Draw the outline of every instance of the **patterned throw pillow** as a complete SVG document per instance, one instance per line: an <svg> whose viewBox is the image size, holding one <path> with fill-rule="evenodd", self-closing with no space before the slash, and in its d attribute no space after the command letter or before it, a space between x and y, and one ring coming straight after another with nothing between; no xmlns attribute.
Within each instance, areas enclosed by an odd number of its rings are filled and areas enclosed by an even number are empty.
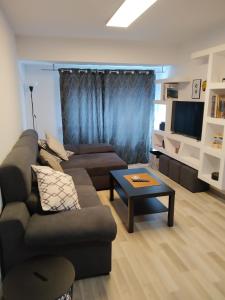
<svg viewBox="0 0 225 300"><path fill-rule="evenodd" d="M48 147L47 142L47 141L43 139L39 139L38 142L39 147L42 149L47 150Z"/></svg>
<svg viewBox="0 0 225 300"><path fill-rule="evenodd" d="M54 170L49 167L32 165L32 169L36 172L38 183L38 187L40 195L42 209L45 211L63 211L75 209L81 209L78 198L77 191L76 191L72 177L64 173L59 172Z"/></svg>
<svg viewBox="0 0 225 300"><path fill-rule="evenodd" d="M41 149L40 152L40 159L42 163L43 161L43 165L46 165L52 168L53 170L58 171L63 173L64 172L57 157L51 154L45 150L43 149Z"/></svg>
<svg viewBox="0 0 225 300"><path fill-rule="evenodd" d="M62 144L56 139L51 135L50 134L46 134L46 138L47 142L49 148L57 154L60 158L64 160L68 160L68 157L65 149L63 144Z"/></svg>

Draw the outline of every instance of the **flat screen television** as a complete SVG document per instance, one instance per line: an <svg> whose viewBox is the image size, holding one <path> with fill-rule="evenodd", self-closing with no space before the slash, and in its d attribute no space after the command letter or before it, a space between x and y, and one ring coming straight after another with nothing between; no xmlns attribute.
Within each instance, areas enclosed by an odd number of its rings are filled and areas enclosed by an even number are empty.
<svg viewBox="0 0 225 300"><path fill-rule="evenodd" d="M172 115L171 130L172 132L184 135L201 140L202 129L203 117L204 108L204 104L203 102L181 101L173 101L172 111Z"/></svg>

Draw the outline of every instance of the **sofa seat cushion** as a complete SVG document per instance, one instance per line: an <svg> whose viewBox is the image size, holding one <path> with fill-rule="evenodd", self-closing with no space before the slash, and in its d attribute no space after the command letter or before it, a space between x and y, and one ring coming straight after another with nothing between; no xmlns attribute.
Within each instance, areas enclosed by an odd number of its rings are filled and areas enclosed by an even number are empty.
<svg viewBox="0 0 225 300"><path fill-rule="evenodd" d="M26 229L25 240L26 245L33 248L36 247L51 247L69 245L73 245L82 242L99 242L103 241L105 242L112 241L116 235L116 225L109 208L105 206L100 206L96 207L90 207L85 209L69 211L47 216L33 215L30 219Z"/></svg>
<svg viewBox="0 0 225 300"><path fill-rule="evenodd" d="M92 185L77 185L76 188L78 196L79 201L81 208L91 207L96 206L100 206L102 205L97 193L95 189Z"/></svg>
<svg viewBox="0 0 225 300"><path fill-rule="evenodd" d="M119 169L123 169L127 168L127 164L115 153L114 152L110 152L108 153L101 153L87 154L75 155L70 158L69 161L63 161L60 165L64 168L62 169L77 168L85 168L90 176L97 176L106 175L108 174L110 170Z"/></svg>
<svg viewBox="0 0 225 300"><path fill-rule="evenodd" d="M75 184L75 186L82 185L88 185L93 186L92 182L89 175L88 175L87 171L83 168L70 168L68 169L64 169L64 172L69 175L72 176L73 180Z"/></svg>

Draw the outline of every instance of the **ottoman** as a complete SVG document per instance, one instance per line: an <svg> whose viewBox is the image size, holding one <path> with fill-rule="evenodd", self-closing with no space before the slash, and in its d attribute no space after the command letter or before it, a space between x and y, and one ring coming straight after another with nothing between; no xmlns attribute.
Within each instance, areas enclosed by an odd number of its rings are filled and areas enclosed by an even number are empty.
<svg viewBox="0 0 225 300"><path fill-rule="evenodd" d="M197 178L198 172L198 171L188 166L184 165L181 166L180 179L180 184L187 189L194 193L199 192L207 191L209 189L209 185L201 180Z"/></svg>
<svg viewBox="0 0 225 300"><path fill-rule="evenodd" d="M159 159L159 171L163 174L167 176L169 175L169 161L171 160L168 156L164 155L161 155Z"/></svg>
<svg viewBox="0 0 225 300"><path fill-rule="evenodd" d="M170 178L175 181L175 182L180 183L180 172L182 165L179 161L172 159L170 159L169 164L169 175L168 173L169 178Z"/></svg>
<svg viewBox="0 0 225 300"><path fill-rule="evenodd" d="M12 269L6 276L3 282L3 295L5 300L72 300L73 287L73 283L75 279L75 272L72 263L65 258L61 257L37 257L23 263Z"/></svg>

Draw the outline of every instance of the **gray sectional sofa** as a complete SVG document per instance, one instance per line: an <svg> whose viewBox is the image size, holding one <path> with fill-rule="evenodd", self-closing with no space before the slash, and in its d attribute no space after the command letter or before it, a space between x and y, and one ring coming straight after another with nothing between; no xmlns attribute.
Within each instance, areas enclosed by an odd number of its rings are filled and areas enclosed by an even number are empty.
<svg viewBox="0 0 225 300"><path fill-rule="evenodd" d="M36 132L32 130L26 130L21 136L0 167L0 184L3 202L3 210L0 219L1 266L3 276L15 265L34 256L45 255L59 255L67 257L75 266L77 279L104 274L108 274L111 270L111 250L112 242L116 236L116 225L109 207L102 205L96 192L96 188L100 189L109 188L109 179L108 170L113 169L127 168L127 166L116 154L110 145L91 145L67 146L77 153L72 156L68 162L62 162L63 171L73 177L82 209L72 211L44 214L41 208L37 190L37 184L32 176L31 165L37 163L39 151L38 146L38 137Z"/></svg>

